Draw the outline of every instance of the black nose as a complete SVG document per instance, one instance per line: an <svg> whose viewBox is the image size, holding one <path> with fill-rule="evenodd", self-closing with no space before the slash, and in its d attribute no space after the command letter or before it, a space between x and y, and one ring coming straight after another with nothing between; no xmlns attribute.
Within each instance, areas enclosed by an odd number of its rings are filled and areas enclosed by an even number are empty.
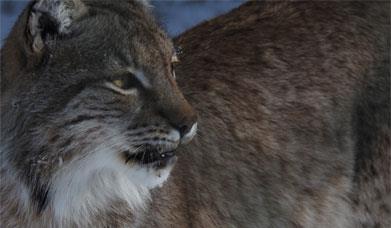
<svg viewBox="0 0 391 228"><path fill-rule="evenodd" d="M196 122L197 121L197 117L196 114L192 113L190 114L192 115L187 115L184 117L179 121L172 121L171 124L180 132L180 136L182 137L189 133L191 130L191 129Z"/></svg>
<svg viewBox="0 0 391 228"><path fill-rule="evenodd" d="M179 128L180 136L182 137L188 133L189 133L194 123L190 126L188 125L186 125L186 124L180 127Z"/></svg>
<svg viewBox="0 0 391 228"><path fill-rule="evenodd" d="M181 137L182 137L189 133L194 125L197 121L197 115L194 110L190 105L178 91L175 97L171 97L167 96L160 97L160 103L158 104L159 112L162 117L165 117L169 124L177 130L179 131Z"/></svg>
<svg viewBox="0 0 391 228"><path fill-rule="evenodd" d="M185 110L188 112L184 112L182 109L181 112L171 112L170 115L165 115L165 116L168 120L171 126L178 130L180 134L181 137L183 137L191 131L191 129L196 122L197 120L197 116L193 110L189 109L190 110Z"/></svg>

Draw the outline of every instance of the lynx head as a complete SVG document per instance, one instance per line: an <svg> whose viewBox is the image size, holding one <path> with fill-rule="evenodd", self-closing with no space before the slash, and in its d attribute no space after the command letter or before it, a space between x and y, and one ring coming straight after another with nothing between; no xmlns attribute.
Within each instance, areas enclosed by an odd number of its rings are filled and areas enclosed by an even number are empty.
<svg viewBox="0 0 391 228"><path fill-rule="evenodd" d="M21 204L31 208L37 214L52 213L56 221L84 219L114 202L125 203L133 211L143 204L149 189L159 186L166 180L175 161L175 149L182 144L189 142L195 134L197 128L196 115L183 96L176 84L173 65L177 61L172 43L154 21L145 3L138 1L39 0L31 3L20 17L2 51L2 105L1 109L3 170L20 182Z"/></svg>

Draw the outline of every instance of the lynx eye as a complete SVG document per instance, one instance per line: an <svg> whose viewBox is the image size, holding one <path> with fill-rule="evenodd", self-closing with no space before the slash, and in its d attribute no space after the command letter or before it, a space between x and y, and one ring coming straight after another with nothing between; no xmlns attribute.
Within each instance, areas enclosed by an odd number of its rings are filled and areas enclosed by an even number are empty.
<svg viewBox="0 0 391 228"><path fill-rule="evenodd" d="M125 95L135 94L140 86L140 82L139 81L133 74L129 73L130 74L126 74L119 76L114 77L111 81L106 83L107 86L115 91Z"/></svg>
<svg viewBox="0 0 391 228"><path fill-rule="evenodd" d="M120 88L121 88L125 85L124 84L123 80L122 80L116 79L118 80L114 80L112 83L116 86Z"/></svg>
<svg viewBox="0 0 391 228"><path fill-rule="evenodd" d="M114 85L121 89L126 90L137 88L139 85L140 84L138 80L134 75L130 75L128 74L115 79L112 82Z"/></svg>

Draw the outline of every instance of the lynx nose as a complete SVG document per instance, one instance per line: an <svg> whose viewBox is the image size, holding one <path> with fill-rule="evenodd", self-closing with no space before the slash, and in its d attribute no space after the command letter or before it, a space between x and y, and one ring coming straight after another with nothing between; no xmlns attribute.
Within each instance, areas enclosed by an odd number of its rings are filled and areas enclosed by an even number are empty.
<svg viewBox="0 0 391 228"><path fill-rule="evenodd" d="M176 88L171 91L174 93L165 94L159 97L155 102L158 102L159 114L166 119L168 123L180 133L181 143L186 143L190 141L194 136L196 132L197 128L197 115L195 111L191 105L187 101L183 96L181 92Z"/></svg>
<svg viewBox="0 0 391 228"><path fill-rule="evenodd" d="M181 132L181 143L184 144L185 144L191 141L196 134L197 130L197 122L195 122L190 129L190 130L187 131L186 134L182 134Z"/></svg>
<svg viewBox="0 0 391 228"><path fill-rule="evenodd" d="M185 123L181 126L177 127L179 130L181 138L182 137L186 136L186 135L191 133L191 131L195 131L193 130L197 127L197 123L193 121L190 122L186 123Z"/></svg>
<svg viewBox="0 0 391 228"><path fill-rule="evenodd" d="M170 109L169 113L167 110L164 115L168 120L172 127L173 127L178 131L179 131L181 139L181 143L185 143L189 142L193 138L196 133L197 129L197 115L191 107L190 105L185 105L180 108L172 109Z"/></svg>
<svg viewBox="0 0 391 228"><path fill-rule="evenodd" d="M180 121L176 122L176 121L171 122L171 123L179 132L182 139L180 140L182 140L185 138L190 138L190 139L195 135L197 128L197 118L196 114L193 113L195 112L191 112L191 114L185 118Z"/></svg>

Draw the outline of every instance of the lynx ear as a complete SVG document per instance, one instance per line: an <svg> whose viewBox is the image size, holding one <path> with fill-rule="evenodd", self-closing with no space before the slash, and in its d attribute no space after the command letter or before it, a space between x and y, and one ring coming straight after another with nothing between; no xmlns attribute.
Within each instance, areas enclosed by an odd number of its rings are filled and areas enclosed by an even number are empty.
<svg viewBox="0 0 391 228"><path fill-rule="evenodd" d="M51 36L59 35L63 35L69 33L69 29L74 20L83 15L86 10L85 5L79 0L38 0L32 7L30 14L28 25L28 30L31 37L31 47L34 52L40 52L44 48L46 40Z"/></svg>

